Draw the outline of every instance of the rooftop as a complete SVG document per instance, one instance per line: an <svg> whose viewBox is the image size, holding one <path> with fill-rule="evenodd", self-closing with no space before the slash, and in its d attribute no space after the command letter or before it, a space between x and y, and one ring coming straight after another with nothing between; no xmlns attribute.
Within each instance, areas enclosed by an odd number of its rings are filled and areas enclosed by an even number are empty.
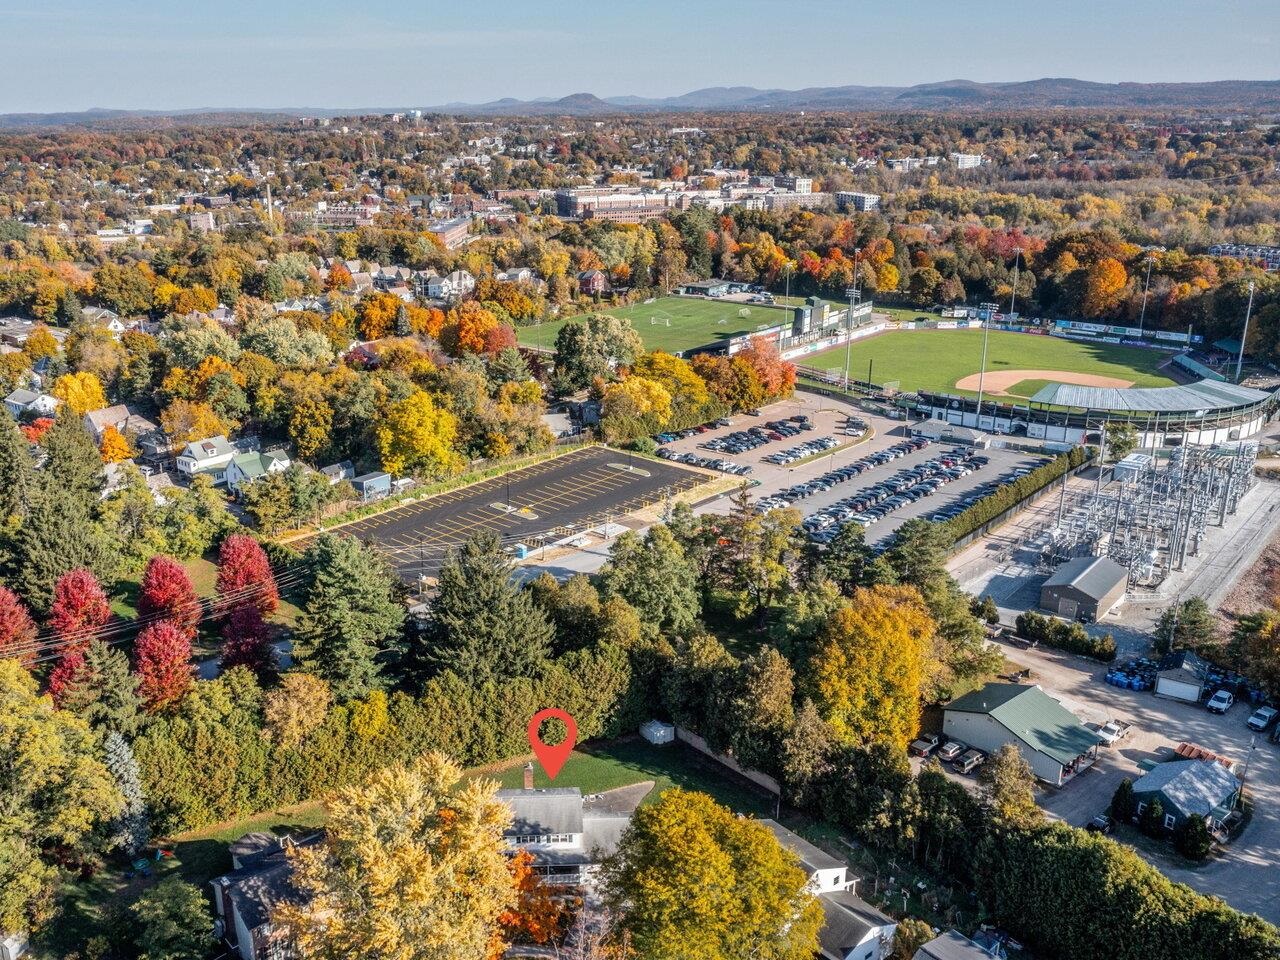
<svg viewBox="0 0 1280 960"><path fill-rule="evenodd" d="M1031 399L1032 403L1084 409L1163 413L1220 410L1260 403L1268 399L1271 394L1238 385L1202 380L1192 384L1150 388L1111 388L1052 383L1039 390Z"/></svg>
<svg viewBox="0 0 1280 960"><path fill-rule="evenodd" d="M1097 734L1082 724L1079 719L1038 686L1003 683L988 683L982 688L957 699L945 707L946 711L988 714L1033 749L1065 764L1075 760L1100 742Z"/></svg>
<svg viewBox="0 0 1280 960"><path fill-rule="evenodd" d="M1159 763L1132 785L1135 793L1160 791L1185 814L1207 816L1229 803L1240 789L1240 781L1220 763L1207 760L1188 759Z"/></svg>
<svg viewBox="0 0 1280 960"><path fill-rule="evenodd" d="M1107 557L1080 557L1071 559L1059 566L1046 581L1044 586L1053 587L1072 587L1095 599L1101 599L1113 590L1118 584L1127 582L1128 571L1117 562Z"/></svg>

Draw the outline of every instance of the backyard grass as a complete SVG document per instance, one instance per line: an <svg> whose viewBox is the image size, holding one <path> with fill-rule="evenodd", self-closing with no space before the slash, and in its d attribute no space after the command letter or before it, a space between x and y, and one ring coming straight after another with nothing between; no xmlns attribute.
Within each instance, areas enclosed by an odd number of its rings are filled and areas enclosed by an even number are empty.
<svg viewBox="0 0 1280 960"><path fill-rule="evenodd" d="M880 384L897 380L902 391L927 390L975 394L954 388L957 381L980 370L983 333L978 330L919 330L887 332L852 344L851 376L865 378L870 362L873 381ZM1139 387L1165 386L1174 382L1157 369L1169 359L1168 353L1149 349L1080 342L1051 337L999 331L989 332L987 371L1018 370L1051 370L1086 373L1129 380ZM845 349L843 345L804 359L805 365L820 370L844 369ZM1030 381L1015 385L1025 388Z"/></svg>
<svg viewBox="0 0 1280 960"><path fill-rule="evenodd" d="M662 297L652 302L620 307L602 307L598 312L630 321L648 349L676 353L705 345L723 338L753 333L761 327L775 325L789 319L789 314L783 308L766 305L682 297ZM529 346L553 348L559 331L569 319L517 328L519 342Z"/></svg>

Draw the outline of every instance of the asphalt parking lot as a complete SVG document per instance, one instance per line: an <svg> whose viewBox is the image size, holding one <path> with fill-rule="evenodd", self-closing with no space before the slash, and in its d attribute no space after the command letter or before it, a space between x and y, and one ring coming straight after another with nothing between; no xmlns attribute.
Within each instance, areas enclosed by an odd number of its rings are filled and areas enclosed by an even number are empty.
<svg viewBox="0 0 1280 960"><path fill-rule="evenodd" d="M447 551L486 529L497 532L507 546L522 542L533 548L541 537L552 541L612 520L708 480L706 474L675 465L630 457L625 453L598 447L590 447L460 489L398 507L334 529L378 547L407 582L436 575Z"/></svg>
<svg viewBox="0 0 1280 960"><path fill-rule="evenodd" d="M837 400L798 392L793 399L763 408L759 417L735 415L730 424L665 445L674 452L723 457L752 468L749 478L759 483L752 492L758 500L898 444L909 436L904 422L862 412ZM969 496L978 487L1016 469L1038 467L1045 459L1016 450L996 448L977 452L990 460L988 464L945 486L932 495L895 510L867 529L867 541L873 545L886 542L905 520L930 514ZM796 501L791 505L808 517L866 488L891 479L900 471L914 468L956 447L955 443L935 443L823 491ZM708 452L700 446L712 439L797 415L808 416L815 429L738 454ZM809 440L830 436L843 444L811 461L791 466L773 465L764 458ZM860 441L845 435L845 423L850 414L861 419L871 428L870 436ZM721 505L710 508L722 512L727 509L727 497Z"/></svg>

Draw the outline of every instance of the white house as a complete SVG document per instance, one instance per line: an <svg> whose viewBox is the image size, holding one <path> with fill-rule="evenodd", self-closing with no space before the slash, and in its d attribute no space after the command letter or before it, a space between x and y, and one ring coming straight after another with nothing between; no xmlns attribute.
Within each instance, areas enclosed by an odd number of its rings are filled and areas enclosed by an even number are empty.
<svg viewBox="0 0 1280 960"><path fill-rule="evenodd" d="M178 472L189 478L202 474L210 474L216 486L224 483L227 467L236 455L236 450L223 435L213 437L188 443L175 460Z"/></svg>
<svg viewBox="0 0 1280 960"><path fill-rule="evenodd" d="M235 455L226 466L225 481L229 490L236 495L241 494L246 487L262 477L276 473L282 473L293 463L285 451L279 448L263 452L249 452Z"/></svg>
<svg viewBox="0 0 1280 960"><path fill-rule="evenodd" d="M50 417L54 415L60 401L50 395L20 388L12 391L4 400L5 406L11 415L16 419L27 413L39 417Z"/></svg>
<svg viewBox="0 0 1280 960"><path fill-rule="evenodd" d="M81 312L85 320L94 325L104 327L117 337L127 330L128 326L117 313L107 308L99 307L84 307Z"/></svg>
<svg viewBox="0 0 1280 960"><path fill-rule="evenodd" d="M475 278L466 270L455 270L446 276L432 275L426 277L424 283L426 295L430 298L447 300L458 299L474 291L476 284Z"/></svg>
<svg viewBox="0 0 1280 960"><path fill-rule="evenodd" d="M810 843L773 820L765 819L760 822L770 830L782 845L793 852L810 878L809 887L816 894L824 912L824 924L819 934L820 956L826 960L886 960L892 952L897 922L855 895L857 879L849 877L847 864Z"/></svg>

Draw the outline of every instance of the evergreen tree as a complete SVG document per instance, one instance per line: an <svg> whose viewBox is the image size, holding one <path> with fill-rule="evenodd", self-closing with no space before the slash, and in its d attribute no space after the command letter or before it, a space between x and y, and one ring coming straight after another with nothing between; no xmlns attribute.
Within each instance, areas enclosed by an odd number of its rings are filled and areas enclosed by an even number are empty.
<svg viewBox="0 0 1280 960"><path fill-rule="evenodd" d="M78 496L63 497L56 491L41 490L33 497L29 513L19 531L15 544L12 583L31 606L38 611L47 611L53 597L53 586L62 575L75 568L84 568L93 572L101 582L113 581L118 557L117 546L97 522L89 502Z"/></svg>
<svg viewBox="0 0 1280 960"><path fill-rule="evenodd" d="M1132 822L1136 809L1136 802L1134 794L1132 780L1126 777L1121 782L1114 793L1110 805L1110 812L1112 817L1121 822Z"/></svg>
<svg viewBox="0 0 1280 960"><path fill-rule="evenodd" d="M62 498L82 499L88 508L96 504L104 484L104 472L99 450L81 419L67 411L57 417L52 428L46 433L41 442L47 454L47 460L40 474L42 485L47 492L54 492Z"/></svg>
<svg viewBox="0 0 1280 960"><path fill-rule="evenodd" d="M50 676L50 692L59 708L79 716L95 729L114 731L130 737L137 729L142 702L138 694L138 680L130 671L127 655L100 639L95 639L83 650L65 656Z"/></svg>
<svg viewBox="0 0 1280 960"><path fill-rule="evenodd" d="M534 378L527 362L516 347L504 347L488 362L487 373L490 384L495 389L506 383L522 383Z"/></svg>
<svg viewBox="0 0 1280 960"><path fill-rule="evenodd" d="M1163 803L1156 797L1145 805L1139 817L1139 825L1143 832L1153 837L1158 837L1163 835L1165 829L1164 822L1164 810Z"/></svg>
<svg viewBox="0 0 1280 960"><path fill-rule="evenodd" d="M358 697L381 685L378 655L402 630L405 614L401 599L403 586L379 554L352 538L323 534L305 554L305 563L313 570L303 598L303 612L294 634L294 658L302 668L328 681L339 699Z"/></svg>
<svg viewBox="0 0 1280 960"><path fill-rule="evenodd" d="M397 308L395 319L395 334L400 337L407 337L412 335L413 331L407 307L403 302Z"/></svg>
<svg viewBox="0 0 1280 960"><path fill-rule="evenodd" d="M118 731L111 730L104 739L104 763L114 779L117 788L124 800L123 810L111 825L111 846L121 849L131 858L137 855L150 839L150 825L138 765L131 748L125 739Z"/></svg>
<svg viewBox="0 0 1280 960"><path fill-rule="evenodd" d="M1177 833L1176 842L1178 850L1187 858L1198 861L1204 860L1212 849L1213 839L1203 818L1193 815L1186 820Z"/></svg>
<svg viewBox="0 0 1280 960"><path fill-rule="evenodd" d="M30 444L19 430L16 422L7 411L0 412L0 537L6 539L11 536L21 518L25 514L30 497L34 474Z"/></svg>
<svg viewBox="0 0 1280 960"><path fill-rule="evenodd" d="M451 670L469 684L537 675L546 663L554 631L543 609L535 603L529 592L512 582L513 566L503 551L497 535L487 531L470 540L448 555L440 571L438 594L432 605L432 623L427 635L430 645L427 659L439 670ZM411 650L405 665L413 673L416 658Z"/></svg>
<svg viewBox="0 0 1280 960"><path fill-rule="evenodd" d="M85 318L83 314L81 301L73 289L68 287L59 298L55 318L56 322L60 325L68 328L84 322Z"/></svg>
<svg viewBox="0 0 1280 960"><path fill-rule="evenodd" d="M847 523L840 528L818 560L817 567L821 574L835 583L844 595L850 595L857 586L868 586L868 568L874 555L866 542L864 527L855 523Z"/></svg>

